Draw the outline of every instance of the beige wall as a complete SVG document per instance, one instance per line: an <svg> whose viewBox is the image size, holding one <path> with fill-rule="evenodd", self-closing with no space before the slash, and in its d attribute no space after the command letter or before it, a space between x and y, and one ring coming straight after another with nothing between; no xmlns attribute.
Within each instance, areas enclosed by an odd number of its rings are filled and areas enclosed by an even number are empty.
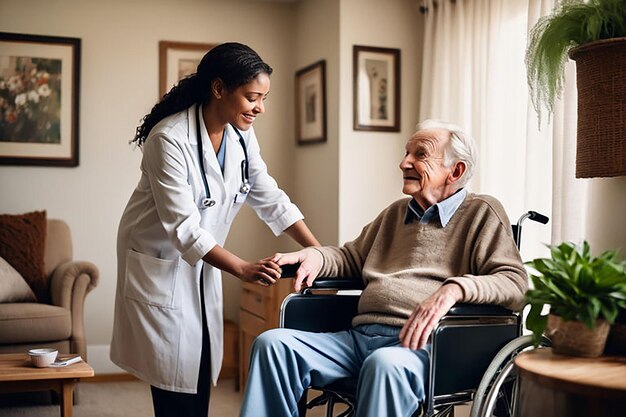
<svg viewBox="0 0 626 417"><path fill-rule="evenodd" d="M364 225L371 221L384 207L402 196L401 190L402 184L399 163L404 154L404 145L418 123L419 87L421 76L421 54L423 17L418 10L418 2L411 0L382 1L378 0L342 0L340 15L340 107L339 182L340 208L339 241L343 243L356 237ZM352 71L353 45L361 45L392 48L399 48L401 52L401 132L366 132L353 130L353 88L353 75Z"/></svg>
<svg viewBox="0 0 626 417"><path fill-rule="evenodd" d="M326 61L327 142L297 146L294 139L291 144L293 151L293 178L295 185L291 195L299 201L307 222L322 244L333 245L338 243L339 203L338 179L339 165L338 149L339 145L339 37L340 26L339 19L339 3L335 0L302 0L297 8L294 57L296 69L303 68L322 59ZM290 121L295 120L294 109L292 105L286 112ZM291 127L293 132L295 127L292 122Z"/></svg>
<svg viewBox="0 0 626 417"><path fill-rule="evenodd" d="M296 147L294 172L295 186L292 195L300 201L308 222L323 244L341 244L356 237L362 227L391 202L401 196L401 178L398 164L404 152L404 144L417 122L421 61L422 25L423 19L414 0L304 0L298 3L296 26L296 60L298 69L322 59L326 60L328 136L327 144L315 144ZM353 131L353 96L352 45L364 45L397 48L401 49L401 131L396 133L358 132Z"/></svg>

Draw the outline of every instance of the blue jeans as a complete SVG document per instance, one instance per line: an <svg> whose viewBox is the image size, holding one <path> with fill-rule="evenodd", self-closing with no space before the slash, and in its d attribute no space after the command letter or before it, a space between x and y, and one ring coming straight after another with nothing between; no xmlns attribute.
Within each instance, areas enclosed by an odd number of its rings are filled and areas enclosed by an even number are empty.
<svg viewBox="0 0 626 417"><path fill-rule="evenodd" d="M298 415L297 403L306 388L312 385L321 386L345 377L358 377L356 417L412 416L425 397L430 345L426 349L412 350L400 346L399 333L401 328L376 324L358 326L353 329L336 333L314 333L288 329L273 329L263 333L254 342L251 353L247 387L245 392L240 417L294 417Z"/></svg>

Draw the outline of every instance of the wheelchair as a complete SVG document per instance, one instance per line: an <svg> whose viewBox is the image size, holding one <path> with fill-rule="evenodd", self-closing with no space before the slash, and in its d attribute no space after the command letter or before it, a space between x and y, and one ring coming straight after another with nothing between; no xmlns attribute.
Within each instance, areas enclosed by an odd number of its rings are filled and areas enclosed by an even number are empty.
<svg viewBox="0 0 626 417"><path fill-rule="evenodd" d="M431 335L431 351L426 401L414 416L439 417L454 417L454 407L474 401L472 417L490 416L494 414L498 417L514 416L517 382L513 371L512 360L515 355L532 346L530 336L522 337L522 321L520 315L502 307L493 305L457 304L438 323ZM358 301L363 284L361 279L326 278L318 277L312 286L287 296L281 305L279 327L315 332L337 332L351 328L352 319L357 313ZM355 414L357 378L344 378L324 386L309 386L298 403L299 416L304 417L309 408L326 405L326 417L333 417L335 405L343 403L345 410L336 417L349 417ZM522 222L527 219L546 224L549 218L533 211L529 211L521 216L512 228L517 248L521 243ZM320 391L320 395L308 401L308 389ZM459 355L458 340L463 340L463 354ZM541 343L548 346L547 339Z"/></svg>

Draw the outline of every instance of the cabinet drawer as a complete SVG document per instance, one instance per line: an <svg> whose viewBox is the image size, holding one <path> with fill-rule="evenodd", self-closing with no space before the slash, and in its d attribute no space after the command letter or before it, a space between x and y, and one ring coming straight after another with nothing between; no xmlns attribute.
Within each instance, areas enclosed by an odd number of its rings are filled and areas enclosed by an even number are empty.
<svg viewBox="0 0 626 417"><path fill-rule="evenodd" d="M263 319L268 319L270 306L270 298L265 294L259 292L253 291L247 288L243 287L241 295L241 308Z"/></svg>
<svg viewBox="0 0 626 417"><path fill-rule="evenodd" d="M240 331L254 336L255 337L266 330L270 329L271 327L268 322L258 317L243 310L240 310Z"/></svg>

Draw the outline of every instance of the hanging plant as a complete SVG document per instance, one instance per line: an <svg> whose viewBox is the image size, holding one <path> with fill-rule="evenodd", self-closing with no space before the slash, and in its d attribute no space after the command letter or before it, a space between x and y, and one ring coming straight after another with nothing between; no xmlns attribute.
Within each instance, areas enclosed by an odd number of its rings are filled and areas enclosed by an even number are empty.
<svg viewBox="0 0 626 417"><path fill-rule="evenodd" d="M541 123L542 109L547 109L549 119L553 112L556 99L561 96L564 80L564 66L567 61L569 51L573 48L597 40L626 37L626 4L624 0L561 0L555 7L552 13L541 18L530 31L525 60L527 71L527 77L532 101Z"/></svg>

